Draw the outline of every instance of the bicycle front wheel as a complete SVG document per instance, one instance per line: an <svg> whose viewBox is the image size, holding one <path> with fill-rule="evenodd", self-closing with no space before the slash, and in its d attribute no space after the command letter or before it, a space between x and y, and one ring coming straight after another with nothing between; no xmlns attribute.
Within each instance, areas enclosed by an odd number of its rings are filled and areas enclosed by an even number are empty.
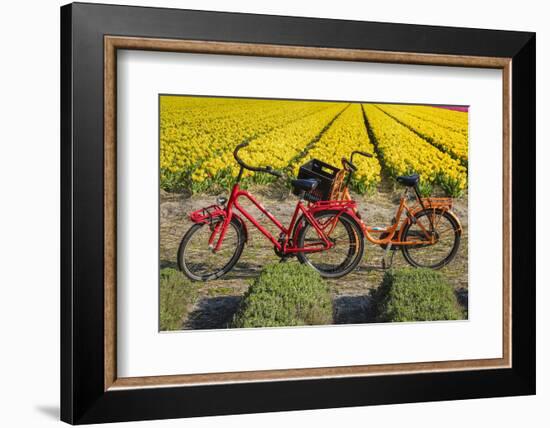
<svg viewBox="0 0 550 428"><path fill-rule="evenodd" d="M320 227L334 245L331 249L313 252L298 252L297 256L300 262L308 265L317 271L322 276L328 278L336 278L344 276L356 268L362 258L364 251L364 237L361 227L352 217L345 213L341 214L336 210L317 212L314 217ZM297 244L299 248L321 246L323 242L315 229L306 218L297 238Z"/></svg>
<svg viewBox="0 0 550 428"><path fill-rule="evenodd" d="M233 218L227 228L226 234L219 250L215 252L209 247L209 240L214 230L224 220L222 219L212 224L196 224L191 227L184 236L179 246L177 258L179 268L189 279L200 281L205 281L215 279L220 277L231 270L241 256L245 242L244 235L242 227L237 219ZM214 240L214 246L217 241L220 233L217 233Z"/></svg>
<svg viewBox="0 0 550 428"><path fill-rule="evenodd" d="M403 245L402 252L405 259L408 263L415 267L422 267L435 269L439 269L447 265L453 260L457 253L459 248L461 236L461 230L456 218L447 212L435 211L428 209L422 211L415 215L416 221L405 226L403 232L403 241L428 241L433 233L435 240L434 244L426 243L422 243L410 245Z"/></svg>

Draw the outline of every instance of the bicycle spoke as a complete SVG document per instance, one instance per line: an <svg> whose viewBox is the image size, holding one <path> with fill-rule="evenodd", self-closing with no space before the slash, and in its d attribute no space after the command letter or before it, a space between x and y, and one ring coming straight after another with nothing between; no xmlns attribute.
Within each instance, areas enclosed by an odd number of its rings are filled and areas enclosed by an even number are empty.
<svg viewBox="0 0 550 428"><path fill-rule="evenodd" d="M436 228L437 234L440 236L449 232L455 233L455 228L451 225L444 229Z"/></svg>

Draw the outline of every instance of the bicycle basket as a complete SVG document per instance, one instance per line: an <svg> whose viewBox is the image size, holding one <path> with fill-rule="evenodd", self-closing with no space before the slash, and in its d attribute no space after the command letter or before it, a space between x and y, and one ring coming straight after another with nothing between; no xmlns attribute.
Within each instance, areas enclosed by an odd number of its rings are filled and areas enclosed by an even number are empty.
<svg viewBox="0 0 550 428"><path fill-rule="evenodd" d="M333 183L339 169L335 167L316 159L312 159L300 167L298 175L298 179L305 179L309 178L316 179L318 183L317 187L312 191L305 193L303 197L306 201L315 202L323 200L328 200L330 196ZM300 196L302 190L294 188L293 193L298 196Z"/></svg>

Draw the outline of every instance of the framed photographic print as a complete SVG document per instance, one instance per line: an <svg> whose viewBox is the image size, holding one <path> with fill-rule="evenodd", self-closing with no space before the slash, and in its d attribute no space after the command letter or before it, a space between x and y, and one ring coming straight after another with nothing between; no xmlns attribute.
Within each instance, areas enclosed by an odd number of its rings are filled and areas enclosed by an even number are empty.
<svg viewBox="0 0 550 428"><path fill-rule="evenodd" d="M535 394L535 170L535 37L533 33L75 3L61 8L62 246L61 354L62 420L74 424Z"/></svg>

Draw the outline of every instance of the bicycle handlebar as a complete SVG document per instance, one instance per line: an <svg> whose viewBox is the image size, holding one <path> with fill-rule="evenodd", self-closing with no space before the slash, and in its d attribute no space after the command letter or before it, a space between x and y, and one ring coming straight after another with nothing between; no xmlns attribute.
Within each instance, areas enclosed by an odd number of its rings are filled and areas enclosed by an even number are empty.
<svg viewBox="0 0 550 428"><path fill-rule="evenodd" d="M361 151L353 151L350 156L350 160L349 160L344 157L341 159L343 167L348 173L348 175L346 181L346 187L350 183L353 173L357 171L358 169L353 163L353 158L355 154L361 155L365 157L373 157L373 155L372 154Z"/></svg>
<svg viewBox="0 0 550 428"><path fill-rule="evenodd" d="M362 155L362 156L370 158L374 156L372 154L361 151L353 151L350 157L350 162L353 162L353 156L356 154Z"/></svg>
<svg viewBox="0 0 550 428"><path fill-rule="evenodd" d="M344 168L345 169L349 172L351 173L357 171L358 168L357 168L353 162L353 156L356 154L361 155L365 157L373 157L373 155L372 154L361 151L353 151L350 157L350 160L347 160L344 156L342 159L342 164Z"/></svg>
<svg viewBox="0 0 550 428"><path fill-rule="evenodd" d="M245 142L239 144L235 149L233 154L235 159L240 166L245 169L256 172L261 172L268 173L275 176L279 178L283 176L282 172L275 170L270 166L262 167L254 167L247 164L238 156L238 151L243 148L248 146L249 142L245 141Z"/></svg>
<svg viewBox="0 0 550 428"><path fill-rule="evenodd" d="M344 157L341 160L343 167L349 172L353 172L357 171L357 167L352 163L349 161Z"/></svg>

